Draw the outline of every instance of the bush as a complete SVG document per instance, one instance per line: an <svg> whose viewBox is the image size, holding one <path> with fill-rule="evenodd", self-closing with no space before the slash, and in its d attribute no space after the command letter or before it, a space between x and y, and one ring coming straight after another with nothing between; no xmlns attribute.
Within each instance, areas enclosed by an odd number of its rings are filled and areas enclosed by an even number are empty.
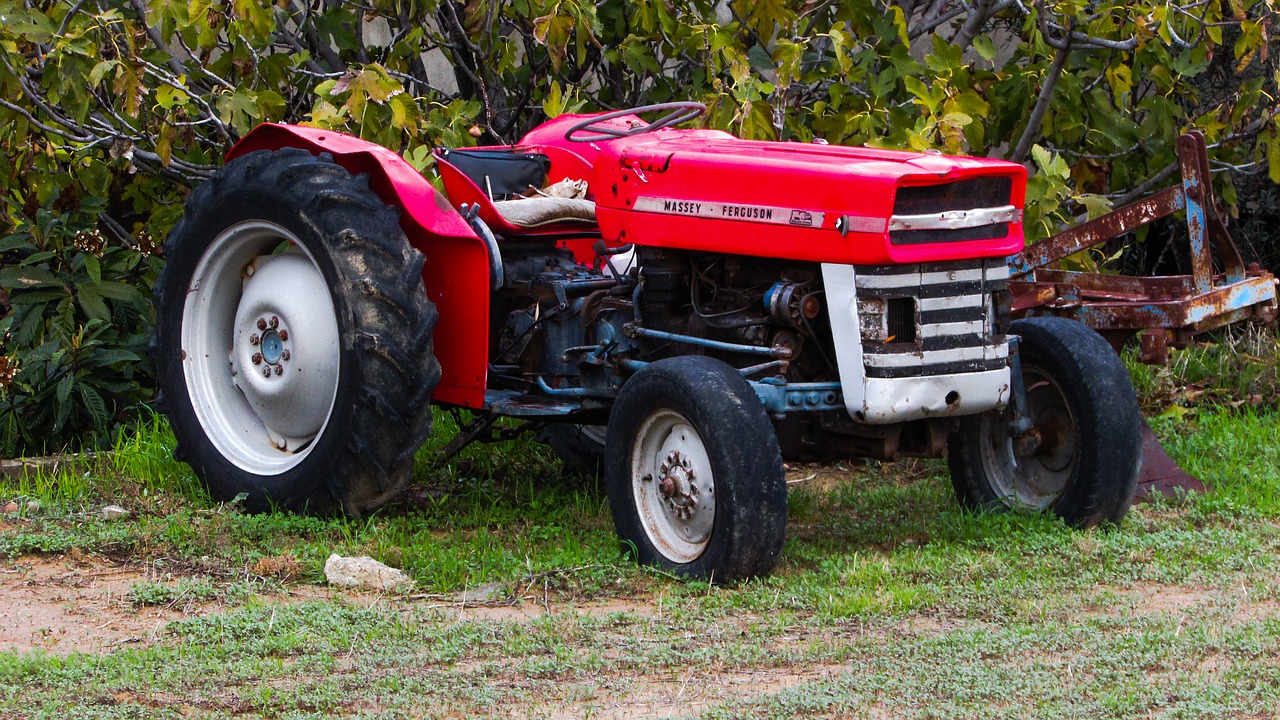
<svg viewBox="0 0 1280 720"><path fill-rule="evenodd" d="M91 212L100 199L89 199L71 213L41 206L31 218L14 208L14 232L0 240L0 256L6 261L0 272L0 286L6 287L11 311L3 323L3 349L16 348L6 357L5 372L0 373L0 391L0 457L56 450L68 445L104 448L114 442L114 430L130 424L136 404L145 397L141 380L149 380L152 372L143 352L152 324L149 295L159 263L148 245L132 247L109 243L98 230L78 225L76 217Z"/></svg>
<svg viewBox="0 0 1280 720"><path fill-rule="evenodd" d="M430 146L512 141L549 114L675 100L698 99L709 106L707 124L753 138L858 143L1008 157L1033 167L1026 217L1030 240L1046 235L1076 215L1097 212L1169 181L1177 133L1198 126L1211 143L1220 194L1237 206L1235 176L1263 173L1280 182L1280 134L1275 121L1276 69L1268 31L1276 15L1263 0L1048 3L987 0L968 2L772 2L695 0L524 0L504 4L426 0L390 3L95 0L29 3L0 0L0 177L7 178L9 235L0 287L15 307L0 324L11 333L0 381L19 368L3 393L4 454L75 445L86 431L99 441L130 404L143 400L151 379L145 362L129 362L148 323L134 296L111 281L146 295L155 262L136 248L168 233L189 187L209 175L228 146L260 121L303 122L352 133L396 149L421 170L430 171ZM97 230L104 239L102 258L74 247L79 231ZM49 416L40 415L38 396L57 400ZM1277 258L1271 239L1253 250Z"/></svg>

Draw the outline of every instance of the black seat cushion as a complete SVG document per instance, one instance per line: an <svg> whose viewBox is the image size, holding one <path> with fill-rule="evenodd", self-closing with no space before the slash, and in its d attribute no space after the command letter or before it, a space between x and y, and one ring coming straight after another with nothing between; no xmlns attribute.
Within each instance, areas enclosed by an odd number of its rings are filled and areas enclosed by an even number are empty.
<svg viewBox="0 0 1280 720"><path fill-rule="evenodd" d="M445 150L440 151L441 158L470 178L480 189L494 200L503 200L527 191L528 187L541 188L545 184L550 166L550 160L546 155L531 153L519 153L501 150Z"/></svg>

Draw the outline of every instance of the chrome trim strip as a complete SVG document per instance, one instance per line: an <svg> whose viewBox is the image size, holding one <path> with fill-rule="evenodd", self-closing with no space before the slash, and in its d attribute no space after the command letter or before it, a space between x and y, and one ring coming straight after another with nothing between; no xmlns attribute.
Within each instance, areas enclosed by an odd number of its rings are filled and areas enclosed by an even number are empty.
<svg viewBox="0 0 1280 720"><path fill-rule="evenodd" d="M890 218L888 231L933 230L952 230L977 227L1000 223L1020 222L1022 211L1011 205L997 207L966 210L953 210L921 215L895 215Z"/></svg>

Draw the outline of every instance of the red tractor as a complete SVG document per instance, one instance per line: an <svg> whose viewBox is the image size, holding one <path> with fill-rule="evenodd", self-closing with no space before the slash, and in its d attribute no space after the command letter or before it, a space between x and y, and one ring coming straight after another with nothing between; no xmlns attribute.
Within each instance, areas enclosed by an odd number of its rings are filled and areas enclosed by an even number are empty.
<svg viewBox="0 0 1280 720"><path fill-rule="evenodd" d="M408 483L415 452L432 431L432 404L469 410L474 418L446 448L535 429L562 457L602 469L618 534L644 562L687 576L726 580L768 573L780 558L787 517L783 457L947 457L956 494L967 507L1054 512L1075 527L1122 520L1134 495L1141 453L1140 414L1126 370L1102 338L1079 322L1049 316L1011 321L1007 258L1023 248L1024 167L1001 161L809 143L747 141L719 131L673 127L704 112L696 103L675 103L597 115L564 115L539 126L516 145L435 152L448 199L396 153L349 136L314 128L268 124L255 129L230 152L226 166L193 192L166 248L168 264L156 288L155 358L179 453L220 500L246 493L248 508L362 514L391 499ZM494 428L504 416L520 425Z"/></svg>

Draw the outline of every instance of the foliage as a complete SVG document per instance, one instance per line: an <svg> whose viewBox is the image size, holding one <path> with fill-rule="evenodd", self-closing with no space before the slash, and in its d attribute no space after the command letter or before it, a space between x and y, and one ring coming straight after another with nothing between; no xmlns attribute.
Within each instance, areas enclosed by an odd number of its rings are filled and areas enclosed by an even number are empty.
<svg viewBox="0 0 1280 720"><path fill-rule="evenodd" d="M1040 238L1077 214L1094 213L1167 182L1174 172L1174 136L1194 126L1205 132L1219 173L1216 184L1229 205L1237 206L1235 176L1253 173L1280 180L1280 135L1275 114L1276 72L1269 31L1275 15L1271 0L1023 3L1019 0L798 2L733 0L566 0L345 2L177 0L0 0L0 177L6 178L9 226L56 204L75 228L98 229L113 248L134 245L145 235L162 238L176 218L188 187L209 175L228 146L261 121L305 122L358 135L399 151L419 169L430 170L430 146L514 141L547 115L673 100L699 100L709 105L707 124L755 138L875 145L999 156L1031 164L1027 217L1029 239ZM79 309L35 339L67 353L71 338L94 334L79 286L63 285ZM1 369L45 362L22 357L37 345L11 348ZM51 273L53 258L33 260L30 252L19 261ZM44 438L49 445L67 442L67 435Z"/></svg>
<svg viewBox="0 0 1280 720"><path fill-rule="evenodd" d="M146 241L131 247L108 243L98 231L78 225L77 217L101 207L101 199L89 198L73 211L60 211L55 207L39 207L31 218L13 207L14 231L0 239L0 286L7 287L12 312L0 321L3 344L19 350L6 357L9 374L0 385L0 456L56 450L77 440L84 447L107 447L139 398L149 370L142 351L151 329L148 295L159 263Z"/></svg>

